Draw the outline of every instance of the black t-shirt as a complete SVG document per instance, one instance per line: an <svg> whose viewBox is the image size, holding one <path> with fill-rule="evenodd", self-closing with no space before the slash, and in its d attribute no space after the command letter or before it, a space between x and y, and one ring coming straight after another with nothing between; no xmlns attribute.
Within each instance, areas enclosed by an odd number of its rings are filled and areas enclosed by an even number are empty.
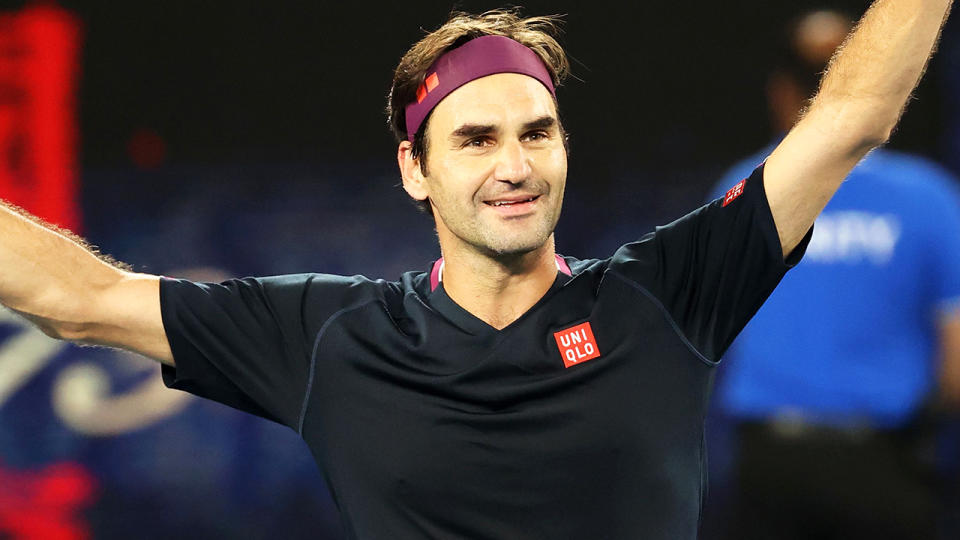
<svg viewBox="0 0 960 540"><path fill-rule="evenodd" d="M599 260L559 259L556 283L536 305L508 327L497 331L448 298L434 271L406 273L396 282L317 274L241 279L212 285L165 279L161 287L162 315L177 367L163 367L164 383L288 425L303 436L329 484L351 539L515 539L524 538L695 539L705 487L703 432L708 393L717 359L804 251L809 235L785 262L763 188L761 168L727 195Z"/></svg>

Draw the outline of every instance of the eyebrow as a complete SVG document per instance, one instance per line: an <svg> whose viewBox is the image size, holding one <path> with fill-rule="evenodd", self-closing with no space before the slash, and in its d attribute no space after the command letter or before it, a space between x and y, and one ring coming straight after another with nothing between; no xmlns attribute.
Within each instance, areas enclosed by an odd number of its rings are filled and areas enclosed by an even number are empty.
<svg viewBox="0 0 960 540"><path fill-rule="evenodd" d="M464 124L455 129L451 134L451 138L467 138L491 134L497 131L497 126L493 124ZM524 123L521 128L522 131L527 131L539 129L547 129L552 127L557 124L556 118L551 115L544 115L534 120Z"/></svg>
<svg viewBox="0 0 960 540"><path fill-rule="evenodd" d="M488 135L496 131L496 126L492 124L465 124L460 126L451 133L451 138L468 138L483 135Z"/></svg>
<svg viewBox="0 0 960 540"><path fill-rule="evenodd" d="M550 115L544 115L530 122L525 123L522 128L523 131L527 131L541 129L547 129L552 127L558 123L555 117Z"/></svg>

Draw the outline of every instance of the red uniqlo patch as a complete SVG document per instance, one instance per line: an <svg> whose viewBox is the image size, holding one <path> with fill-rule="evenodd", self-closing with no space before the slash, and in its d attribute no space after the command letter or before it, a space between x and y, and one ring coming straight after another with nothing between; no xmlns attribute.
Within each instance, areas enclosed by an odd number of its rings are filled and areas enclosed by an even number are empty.
<svg viewBox="0 0 960 540"><path fill-rule="evenodd" d="M746 178L738 183L726 193L722 206L722 208L726 206L742 194L744 190Z"/></svg>
<svg viewBox="0 0 960 540"><path fill-rule="evenodd" d="M566 369L601 356L589 322L585 322L578 325L553 333Z"/></svg>

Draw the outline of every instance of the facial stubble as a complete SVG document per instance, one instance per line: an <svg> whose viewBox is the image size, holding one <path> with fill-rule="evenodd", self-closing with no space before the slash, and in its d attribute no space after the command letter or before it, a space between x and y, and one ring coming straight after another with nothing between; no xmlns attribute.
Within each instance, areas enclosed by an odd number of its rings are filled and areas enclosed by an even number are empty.
<svg viewBox="0 0 960 540"><path fill-rule="evenodd" d="M563 182L560 183L559 190L551 190L548 183L540 181L535 183L524 182L516 185L515 191L531 186L537 189L529 190L540 194L537 204L548 206L540 209L532 215L503 218L487 210L484 196L478 192L473 198L471 208L463 208L450 213L450 208L461 205L452 205L446 196L430 198L435 215L455 237L475 250L488 256L499 258L522 255L539 249L547 242L557 225L562 206L563 190Z"/></svg>

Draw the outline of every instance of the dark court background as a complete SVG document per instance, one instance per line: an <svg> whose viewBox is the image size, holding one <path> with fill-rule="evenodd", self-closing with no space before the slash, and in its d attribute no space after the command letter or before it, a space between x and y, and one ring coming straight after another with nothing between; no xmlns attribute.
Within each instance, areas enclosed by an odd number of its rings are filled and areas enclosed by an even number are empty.
<svg viewBox="0 0 960 540"><path fill-rule="evenodd" d="M79 232L103 250L141 271L199 279L312 271L397 278L402 271L423 268L439 255L429 218L417 212L399 186L394 143L383 112L393 69L406 48L444 20L452 8L476 12L502 6L478 2L1 2L0 16L39 6L56 6L73 15L80 28L76 99ZM340 538L335 506L302 442L289 430L217 405L158 388L158 369L149 362L118 353L51 344L13 318L6 317L0 342L0 538ZM558 92L572 147L566 201L557 236L559 252L582 258L607 256L618 246L699 206L725 168L771 141L763 88L785 22L808 7L838 7L859 18L868 2L780 2L734 0L723 2L526 2L524 14L566 14L562 42L573 60L573 76ZM929 156L960 172L960 24L953 16L942 46L890 146ZM15 345L30 351L33 364L13 370Z"/></svg>
<svg viewBox="0 0 960 540"><path fill-rule="evenodd" d="M368 192L402 207L407 199L396 187L395 146L382 113L394 66L408 45L442 22L451 8L477 12L496 6L479 2L363 3L294 2L176 3L169 4L65 2L86 24L80 109L84 206L94 208L108 201L148 200L146 206L181 199L215 184L218 197L251 200L237 193L255 194L266 186L303 181L296 173L255 168L274 163L295 166L309 177L322 170L328 188L345 197ZM572 58L574 75L560 91L561 110L572 138L569 195L558 237L560 250L580 256L599 256L619 243L700 203L720 171L739 157L763 145L771 137L764 100L764 82L784 23L806 6L820 6L824 3L736 1L685 5L658 2L626 3L528 2L528 14L563 13L566 21L563 42ZM950 56L939 55L891 145L941 158L946 156L943 70ZM137 169L130 152L137 142L163 146L160 165ZM88 231L98 242L114 229L115 212L87 212ZM167 174L173 168L196 167L243 168L214 180L197 173ZM847 1L830 3L858 17L868 3ZM429 221L421 220L410 238L421 240L430 233ZM387 223L380 233L398 243L408 240ZM262 269L253 255L248 267L236 270L254 272ZM423 255L404 260L405 266L423 264ZM371 272L376 266L363 263L352 271ZM222 263L195 259L178 264ZM375 219L365 212L353 219Z"/></svg>

